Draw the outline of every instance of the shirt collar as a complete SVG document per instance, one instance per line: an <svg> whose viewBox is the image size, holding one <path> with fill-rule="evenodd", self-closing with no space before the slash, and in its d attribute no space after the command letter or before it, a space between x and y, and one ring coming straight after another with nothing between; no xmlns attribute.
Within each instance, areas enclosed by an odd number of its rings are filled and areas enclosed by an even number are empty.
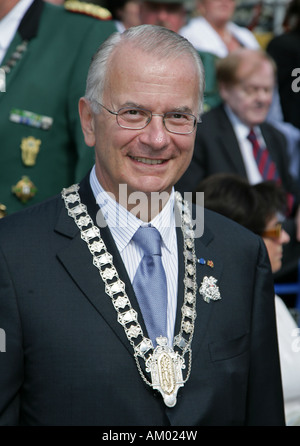
<svg viewBox="0 0 300 446"><path fill-rule="evenodd" d="M171 252L173 244L172 243L172 232L170 228L175 227L174 205L175 197L174 189L173 188L170 197L170 198L159 214L150 222L146 223L136 217L124 207L114 200L103 188L97 179L94 166L90 174L90 182L93 193L105 219L120 252L122 252L130 242L133 236L140 226L144 226L150 224L156 228L160 232L163 242L168 250Z"/></svg>
<svg viewBox="0 0 300 446"><path fill-rule="evenodd" d="M20 23L26 12L29 8L33 2L33 0L20 0L12 9L9 13L4 16L0 21L0 47L6 50L11 42L18 28Z"/></svg>

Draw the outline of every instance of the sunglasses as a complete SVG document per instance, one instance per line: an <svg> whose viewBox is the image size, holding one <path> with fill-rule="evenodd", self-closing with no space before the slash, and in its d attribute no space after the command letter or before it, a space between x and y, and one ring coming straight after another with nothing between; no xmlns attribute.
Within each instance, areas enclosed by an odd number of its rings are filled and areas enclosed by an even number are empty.
<svg viewBox="0 0 300 446"><path fill-rule="evenodd" d="M279 239L279 238L281 234L282 229L282 225L281 223L277 223L273 228L267 229L262 233L262 237L268 238Z"/></svg>

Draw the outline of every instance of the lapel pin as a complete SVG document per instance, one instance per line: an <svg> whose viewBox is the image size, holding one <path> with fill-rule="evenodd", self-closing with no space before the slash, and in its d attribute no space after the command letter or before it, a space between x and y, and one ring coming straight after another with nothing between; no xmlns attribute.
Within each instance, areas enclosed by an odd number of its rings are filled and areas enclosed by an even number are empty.
<svg viewBox="0 0 300 446"><path fill-rule="evenodd" d="M214 264L212 260L206 260L203 258L199 258L198 261L199 264L206 265L212 268L214 267Z"/></svg>
<svg viewBox="0 0 300 446"><path fill-rule="evenodd" d="M207 277L206 275L203 279L203 280L199 289L199 293L203 296L204 301L208 303L212 300L216 301L217 300L221 299L221 294L220 296L219 288L216 284L217 280L213 276Z"/></svg>

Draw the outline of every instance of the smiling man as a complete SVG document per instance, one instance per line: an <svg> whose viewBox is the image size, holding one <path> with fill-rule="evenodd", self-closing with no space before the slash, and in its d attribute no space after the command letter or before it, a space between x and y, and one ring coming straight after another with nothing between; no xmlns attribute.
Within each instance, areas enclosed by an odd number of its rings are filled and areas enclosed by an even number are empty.
<svg viewBox="0 0 300 446"><path fill-rule="evenodd" d="M95 148L95 165L82 182L63 189L62 194L17 215L4 218L0 223L0 327L6 332L6 351L0 358L0 424L15 425L188 426L209 425L282 425L284 421L271 273L265 248L260 238L214 213L205 214L204 235L197 238L193 227L191 206L172 188L192 160L196 125L201 113L204 79L201 62L193 46L180 35L162 27L143 25L111 36L100 48L91 63L85 97L80 99L79 110L86 144ZM133 211L136 200L143 202L138 217ZM164 196L157 208L157 196ZM126 196L119 196L122 185ZM97 224L101 217L107 225Z"/></svg>
<svg viewBox="0 0 300 446"><path fill-rule="evenodd" d="M167 46L149 55L145 50L137 48L135 43L126 43L126 53L124 49L125 42L116 48L110 58L108 85L96 99L94 93L95 86L101 83L101 79L89 77L86 95L80 102L80 113L86 144L95 148L95 172L103 188L118 197L120 184L127 184L128 195L136 191L143 192L151 197L151 192L171 192L173 186L187 168L191 160L194 145L196 124L200 114L199 98L203 88L203 74L195 63L195 55L184 54L172 65ZM105 62L96 56L95 66ZM99 71L99 76L103 77L107 73ZM139 70L136 66L136 57L139 61ZM201 78L201 83L194 81Z"/></svg>

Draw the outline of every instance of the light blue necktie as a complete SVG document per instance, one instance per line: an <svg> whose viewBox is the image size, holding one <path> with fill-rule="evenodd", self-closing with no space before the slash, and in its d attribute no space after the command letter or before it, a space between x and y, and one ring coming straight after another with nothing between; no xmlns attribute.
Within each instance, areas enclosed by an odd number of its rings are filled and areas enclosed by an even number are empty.
<svg viewBox="0 0 300 446"><path fill-rule="evenodd" d="M144 255L139 265L133 281L133 287L137 297L147 329L150 338L156 347L156 337L163 336L167 336L167 285L165 271L162 263L161 254L161 237L159 232L156 228L148 226L149 227L140 227L133 236L133 240L142 248Z"/></svg>

